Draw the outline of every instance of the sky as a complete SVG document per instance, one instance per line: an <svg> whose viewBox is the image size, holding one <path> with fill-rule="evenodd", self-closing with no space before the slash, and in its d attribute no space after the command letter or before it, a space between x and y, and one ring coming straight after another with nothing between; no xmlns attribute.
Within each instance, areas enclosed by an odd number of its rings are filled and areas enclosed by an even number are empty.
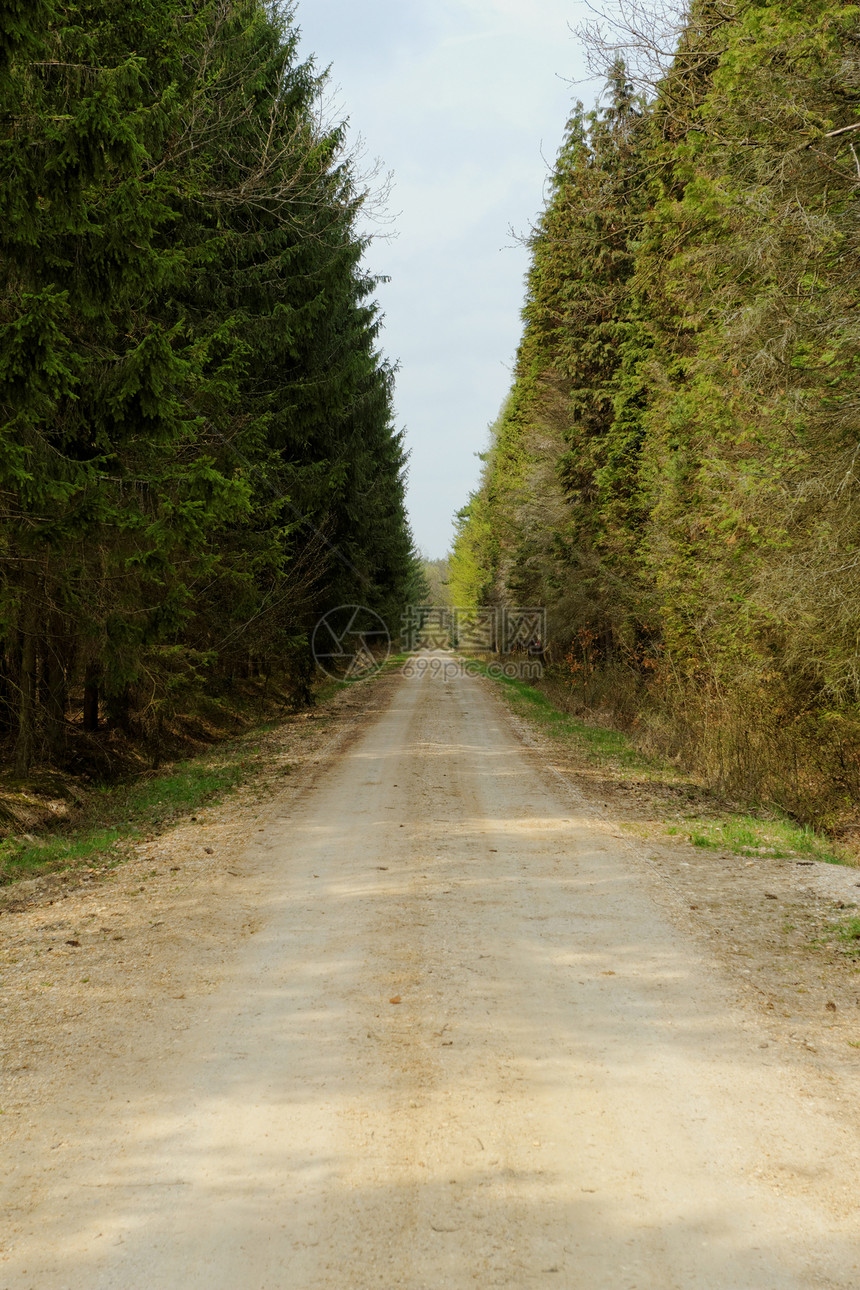
<svg viewBox="0 0 860 1290"><path fill-rule="evenodd" d="M329 112L350 121L350 145L361 143L366 167L378 160L383 173L393 175L387 219L369 225L375 236L365 259L370 271L391 278L377 290L385 321L379 345L398 370L395 398L396 426L405 430L409 454L407 504L416 545L430 559L442 557L451 547L454 517L478 483L481 453L510 386L521 321L528 253L516 236L527 233L542 207L546 181L575 98L592 104L601 87L587 78L584 53L571 29L590 15L583 0L297 0L295 17L302 34L300 56L314 55L319 68L330 66Z"/></svg>

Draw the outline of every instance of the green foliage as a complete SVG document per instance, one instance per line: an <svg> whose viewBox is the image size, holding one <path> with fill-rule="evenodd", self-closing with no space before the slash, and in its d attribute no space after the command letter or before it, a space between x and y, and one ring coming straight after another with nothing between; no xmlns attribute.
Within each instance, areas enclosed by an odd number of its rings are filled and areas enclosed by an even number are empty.
<svg viewBox="0 0 860 1290"><path fill-rule="evenodd" d="M618 598L618 522L613 533L607 532L606 515L613 512L635 526L639 519L636 499L639 431L630 414L635 398L628 394L625 418L616 418L622 366L632 367L639 339L629 284L633 270L632 241L643 200L640 150L645 108L634 96L620 63L612 70L609 106L587 114L578 104L569 122L553 175L549 200L532 237L532 259L514 389L495 428L481 488L463 514L452 564L472 567L467 577L479 604L489 601L548 605L553 638L563 639L587 624L611 631L625 614ZM627 592L636 599L635 584Z"/></svg>
<svg viewBox="0 0 860 1290"><path fill-rule="evenodd" d="M692 6L675 58L648 104L634 99L620 63L612 67L606 106L588 114L578 107L567 127L546 207L535 231L523 336L511 398L494 436L480 488L463 516L452 565L464 564L478 603L546 604L554 656L559 663L584 632L592 641L606 707L633 693L642 736L696 766L726 789L779 804L804 819L831 822L850 813L860 785L860 635L860 497L856 437L860 364L858 174L860 6L827 0L697 1Z"/></svg>
<svg viewBox="0 0 860 1290"><path fill-rule="evenodd" d="M403 502L404 447L391 422L392 371L375 350L379 321L356 224L365 194L343 147L343 128L322 129L316 115L322 78L296 58L297 34L290 14L257 0L188 5L187 0L129 0L121 6L55 2L10 9L0 28L0 103L7 126L0 144L0 678L6 727L17 740L19 766L63 756L70 696L86 686L91 726L99 705L127 725L140 717L156 731L179 685L205 684L207 668L229 675L272 658L293 658L302 685L308 670L307 632L327 606L356 599L393 618L417 571Z"/></svg>
<svg viewBox="0 0 860 1290"><path fill-rule="evenodd" d="M422 570L425 586L422 590L423 594L417 603L433 606L451 607L454 603L451 591L449 562L447 558L432 560L422 560Z"/></svg>

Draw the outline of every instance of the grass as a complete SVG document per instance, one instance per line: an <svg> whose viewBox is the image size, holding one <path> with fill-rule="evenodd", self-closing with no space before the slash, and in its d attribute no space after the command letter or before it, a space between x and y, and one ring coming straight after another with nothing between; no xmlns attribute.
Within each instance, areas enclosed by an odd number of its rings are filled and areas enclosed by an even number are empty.
<svg viewBox="0 0 860 1290"><path fill-rule="evenodd" d="M168 824L222 798L255 772L264 758L259 738L279 725L279 720L260 721L259 716L248 732L221 742L213 749L167 766L160 772L152 772L89 788L70 818L50 830L0 838L0 886L40 874L96 865L113 865L122 860L135 840L151 837ZM351 683L325 679L314 690L315 701L321 708ZM226 706L216 696L206 701L212 711ZM59 789L50 789L50 796L59 796Z"/></svg>
<svg viewBox="0 0 860 1290"><path fill-rule="evenodd" d="M81 867L120 863L135 840L151 837L172 822L222 798L255 773L265 756L259 738L279 725L279 720L258 721L248 732L220 743L212 750L178 762L159 771L88 789L84 802L67 822L59 823L54 831L5 837L0 842L0 885L7 885L23 878ZM353 683L328 678L315 686L314 700L320 708ZM210 700L210 706L221 706L217 698Z"/></svg>
<svg viewBox="0 0 860 1290"><path fill-rule="evenodd" d="M221 746L218 752L177 764L164 772L92 790L73 824L41 837L9 837L0 842L0 882L7 883L37 874L89 865L115 856L121 844L155 832L170 822L224 796L257 766L260 746L252 747L242 740Z"/></svg>
<svg viewBox="0 0 860 1290"><path fill-rule="evenodd" d="M734 815L723 818L691 817L682 827L674 826L667 829L669 834L686 834L692 845L705 849L718 849L753 858L757 856L816 860L832 863L840 863L841 859L829 839L807 826L799 825L784 817L764 818L751 815Z"/></svg>
<svg viewBox="0 0 860 1290"><path fill-rule="evenodd" d="M314 697L317 704L324 704L355 682L344 681L333 679L328 679L319 684L314 691Z"/></svg>
<svg viewBox="0 0 860 1290"><path fill-rule="evenodd" d="M506 692L514 710L537 726L546 734L565 743L591 763L620 778L631 774L655 788L688 784L692 796L707 797L705 790L694 784L674 766L643 754L625 732L599 725L589 725L557 707L550 697L535 686L521 680L493 675L485 664L470 659L469 666L495 680ZM729 811L715 802L714 809L686 817L682 822L664 820L665 833L684 837L695 847L722 851L741 856L802 859L838 864L848 863L847 858L828 837L777 813L746 814Z"/></svg>
<svg viewBox="0 0 860 1290"><path fill-rule="evenodd" d="M854 917L849 919L837 928L837 938L842 944L845 953L852 958L860 958L860 918Z"/></svg>

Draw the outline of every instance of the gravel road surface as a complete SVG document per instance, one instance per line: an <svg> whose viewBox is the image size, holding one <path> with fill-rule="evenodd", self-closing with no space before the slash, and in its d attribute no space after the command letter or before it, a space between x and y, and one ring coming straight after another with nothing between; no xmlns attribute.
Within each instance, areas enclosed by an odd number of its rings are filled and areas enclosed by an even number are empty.
<svg viewBox="0 0 860 1290"><path fill-rule="evenodd" d="M463 1290L480 1285L580 1290L803 1290L860 1285L856 1133L839 1111L843 1086L810 1095L803 1067L768 1043L723 972L669 908L659 877L599 825L521 740L490 686L479 678L427 676L393 682L389 697L316 782L247 838L231 880L250 935L223 932L216 985L184 1010L168 1036L145 1027L120 1053L74 1067L26 1139L16 1140L16 1238L0 1263L1 1290ZM26 1191L20 1173L29 1151L39 1155L38 1185Z"/></svg>

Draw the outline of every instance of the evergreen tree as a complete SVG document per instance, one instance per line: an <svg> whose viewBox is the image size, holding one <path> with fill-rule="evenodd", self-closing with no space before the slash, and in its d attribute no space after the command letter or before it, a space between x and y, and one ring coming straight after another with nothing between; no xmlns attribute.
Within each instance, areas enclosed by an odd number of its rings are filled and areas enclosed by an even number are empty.
<svg viewBox="0 0 860 1290"><path fill-rule="evenodd" d="M69 688L83 687L85 726L98 724L100 698L115 719L128 725L134 707L159 712L170 693L249 652L251 624L255 654L302 656L313 617L334 598L358 598L391 610L416 570L403 508L403 450L391 423L391 372L373 348L378 324L355 223L363 197L343 148L343 129L321 130L315 117L320 78L296 57L297 33L289 13L278 15L260 0L191 4L184 0L128 0L124 5L46 0L22 14L8 6L0 33L0 98L7 126L0 154L0 367L3 692L22 770L38 755L62 756Z"/></svg>
<svg viewBox="0 0 860 1290"><path fill-rule="evenodd" d="M453 565L473 558L469 581L479 599L543 599L550 611L558 659L580 635L597 667L590 702L609 703L646 722L655 737L734 790L759 793L808 818L820 818L860 787L860 648L857 631L860 512L856 466L858 162L860 7L827 0L695 0L670 67L647 105L632 99L620 64L612 70L610 104L597 114L576 113L559 157L551 198L534 240L523 339L511 401L494 438L479 491L462 523Z"/></svg>

